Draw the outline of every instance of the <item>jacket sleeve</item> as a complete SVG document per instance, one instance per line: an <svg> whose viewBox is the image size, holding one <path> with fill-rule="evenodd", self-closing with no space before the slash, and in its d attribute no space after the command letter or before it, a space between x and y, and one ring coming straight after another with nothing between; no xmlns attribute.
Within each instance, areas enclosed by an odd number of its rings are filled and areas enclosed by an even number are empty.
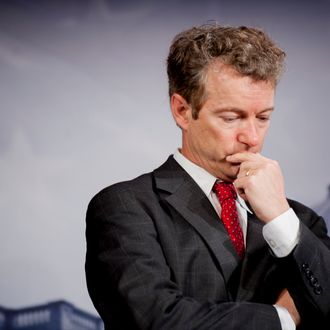
<svg viewBox="0 0 330 330"><path fill-rule="evenodd" d="M184 296L171 276L171 270L167 263L162 250L161 239L158 235L148 205L141 203L131 190L120 186L103 191L93 198L88 208L86 236L87 240L86 269L87 284L90 295L96 308L107 326L113 329L196 329L201 330L224 329L228 330L241 329L257 329L280 330L281 326L276 309L270 305L245 302L219 301L197 301L192 297Z"/></svg>
<svg viewBox="0 0 330 330"><path fill-rule="evenodd" d="M327 234L327 230L325 222L322 217L318 216L315 212L299 203L290 201L300 221L300 235L298 244L291 254L283 260L285 270L288 280L288 288L294 300L298 310L302 318L302 322L304 325L303 329L308 329L312 327L316 329L329 329L330 323L330 239Z"/></svg>

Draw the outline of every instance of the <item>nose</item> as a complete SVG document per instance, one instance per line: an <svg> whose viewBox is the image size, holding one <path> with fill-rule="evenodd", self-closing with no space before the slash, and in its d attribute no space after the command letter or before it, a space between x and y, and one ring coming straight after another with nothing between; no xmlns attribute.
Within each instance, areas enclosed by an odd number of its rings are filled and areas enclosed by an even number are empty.
<svg viewBox="0 0 330 330"><path fill-rule="evenodd" d="M245 144L248 148L252 148L260 144L261 138L258 129L257 124L253 121L255 120L248 120L240 130L237 137L239 142Z"/></svg>

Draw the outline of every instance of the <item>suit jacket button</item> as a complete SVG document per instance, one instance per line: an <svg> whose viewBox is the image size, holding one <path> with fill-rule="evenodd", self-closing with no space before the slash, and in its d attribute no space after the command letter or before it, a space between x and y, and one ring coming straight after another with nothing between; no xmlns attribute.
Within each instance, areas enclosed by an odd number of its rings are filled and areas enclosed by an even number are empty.
<svg viewBox="0 0 330 330"><path fill-rule="evenodd" d="M309 265L307 263L303 263L302 266L301 265L303 271L307 270L308 268L309 270Z"/></svg>
<svg viewBox="0 0 330 330"><path fill-rule="evenodd" d="M313 273L310 269L306 269L305 272L306 277L310 280L311 278L315 278L313 277Z"/></svg>
<svg viewBox="0 0 330 330"><path fill-rule="evenodd" d="M321 286L318 284L316 286L315 284L314 290L313 290L316 295L320 295L321 294L323 290Z"/></svg>
<svg viewBox="0 0 330 330"><path fill-rule="evenodd" d="M318 282L317 278L316 278L313 276L311 276L309 280L311 285L315 287L316 285L317 287Z"/></svg>

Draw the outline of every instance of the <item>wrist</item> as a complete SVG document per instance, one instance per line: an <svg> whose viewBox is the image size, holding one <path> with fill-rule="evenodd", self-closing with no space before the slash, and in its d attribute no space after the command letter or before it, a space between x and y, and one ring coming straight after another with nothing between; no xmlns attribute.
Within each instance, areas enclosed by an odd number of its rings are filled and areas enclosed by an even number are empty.
<svg viewBox="0 0 330 330"><path fill-rule="evenodd" d="M270 208L269 209L269 213L268 211L261 220L265 223L268 223L284 214L286 212L290 209L290 207L286 199L280 203L276 204L278 205L274 205Z"/></svg>

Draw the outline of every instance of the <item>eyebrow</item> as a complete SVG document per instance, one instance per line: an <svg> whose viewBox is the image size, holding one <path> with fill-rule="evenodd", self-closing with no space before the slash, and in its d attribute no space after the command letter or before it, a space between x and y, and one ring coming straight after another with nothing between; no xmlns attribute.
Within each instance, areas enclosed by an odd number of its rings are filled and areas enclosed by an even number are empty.
<svg viewBox="0 0 330 330"><path fill-rule="evenodd" d="M242 109L236 108L226 107L228 108L220 108L215 110L214 112L217 113L230 112L234 112L239 114L243 114L247 112L246 111ZM266 112L273 111L276 109L274 107L270 107L260 111L260 112L257 113L259 114Z"/></svg>

